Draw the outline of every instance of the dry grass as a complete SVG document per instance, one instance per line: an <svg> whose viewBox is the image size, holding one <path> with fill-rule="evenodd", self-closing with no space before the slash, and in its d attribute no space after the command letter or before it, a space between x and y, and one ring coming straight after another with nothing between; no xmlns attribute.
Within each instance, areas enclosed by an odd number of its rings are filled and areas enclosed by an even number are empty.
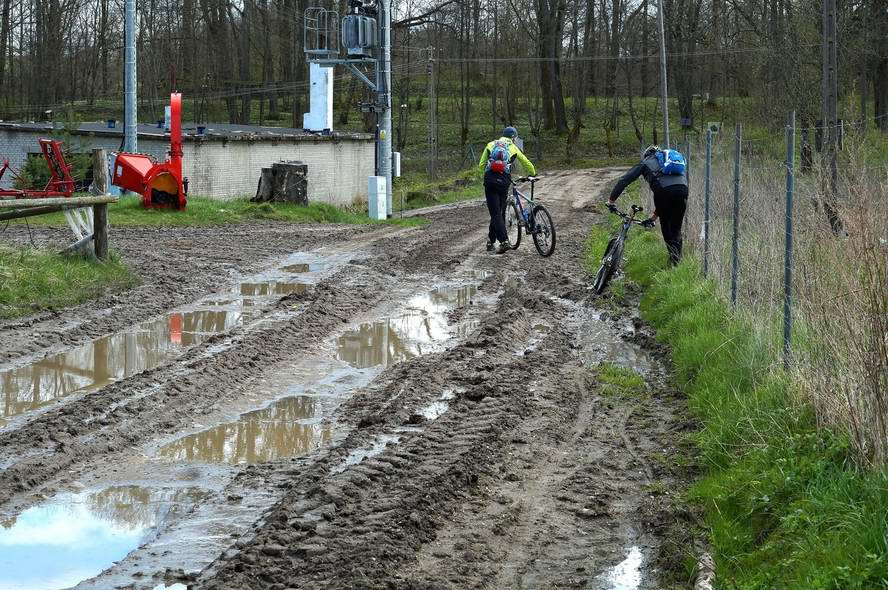
<svg viewBox="0 0 888 590"><path fill-rule="evenodd" d="M816 172L796 176L794 220L795 229L793 366L800 396L816 410L819 423L846 431L863 463L888 465L888 256L888 178L884 166L868 166L864 162L862 145L848 145L843 157L840 195L837 204L844 230L837 236L830 226L823 204L823 181ZM739 248L738 313L749 318L768 347L773 366L780 363L782 336L786 171L784 163L772 156L758 155L754 144L744 146L741 174ZM731 290L733 185L732 141L728 137L715 149L711 184L709 273L720 295L729 299ZM687 245L702 255L703 187L703 161L699 159L692 180L692 198L686 234Z"/></svg>

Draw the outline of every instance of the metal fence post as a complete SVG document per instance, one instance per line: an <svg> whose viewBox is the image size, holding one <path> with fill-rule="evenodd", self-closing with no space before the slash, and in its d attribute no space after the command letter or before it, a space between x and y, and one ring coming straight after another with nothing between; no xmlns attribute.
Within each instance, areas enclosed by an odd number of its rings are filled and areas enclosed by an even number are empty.
<svg viewBox="0 0 888 590"><path fill-rule="evenodd" d="M732 306L736 307L739 269L739 224L740 202L740 167L742 135L742 126L737 122L735 132L734 171L734 192L733 215L732 261L731 284L731 300Z"/></svg>
<svg viewBox="0 0 888 590"><path fill-rule="evenodd" d="M792 313L793 302L792 285L793 255L793 206L794 184L795 148L795 127L796 113L792 111L786 130L787 153L786 158L786 199L785 222L785 250L784 273L784 313L783 354L785 367L789 368L791 360L791 342L793 322Z"/></svg>
<svg viewBox="0 0 888 590"><path fill-rule="evenodd" d="M704 188L704 206L703 237L704 241L703 248L703 271L704 277L708 277L709 267L710 243L710 207L711 185L712 141L712 129L707 130L706 143Z"/></svg>

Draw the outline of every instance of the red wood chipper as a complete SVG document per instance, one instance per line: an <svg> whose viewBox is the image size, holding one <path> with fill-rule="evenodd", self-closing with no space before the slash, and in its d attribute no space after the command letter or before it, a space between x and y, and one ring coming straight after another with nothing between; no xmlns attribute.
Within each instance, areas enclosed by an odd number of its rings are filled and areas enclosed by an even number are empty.
<svg viewBox="0 0 888 590"><path fill-rule="evenodd" d="M156 163L150 156L143 154L117 153L112 181L114 185L141 195L143 207L150 208L173 208L181 210L186 207L186 193L182 173L182 154L181 94L175 92L171 97L170 138L170 149L167 161Z"/></svg>

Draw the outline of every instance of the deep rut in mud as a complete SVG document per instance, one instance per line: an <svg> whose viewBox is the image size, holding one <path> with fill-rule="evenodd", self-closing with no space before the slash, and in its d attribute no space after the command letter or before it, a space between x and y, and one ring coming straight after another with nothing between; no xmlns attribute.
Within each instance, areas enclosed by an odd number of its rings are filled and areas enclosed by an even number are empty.
<svg viewBox="0 0 888 590"><path fill-rule="evenodd" d="M554 258L538 258L530 242L500 258L483 252L487 210L477 205L435 211L424 228L310 228L270 225L236 228L248 245L240 252L217 230L187 230L187 249L168 239L151 257L139 253L150 231L120 229L116 238L126 257L154 272L167 272L164 257L184 256L197 284L165 294L163 284L120 296L107 314L101 301L65 313L2 326L3 348L15 371L153 318L199 301L216 303L236 285L283 272L306 276L299 289L259 288L248 320L227 324L168 351L149 366L67 393L49 404L22 408L0 432L0 539L7 547L40 521L62 527L66 517L92 522L111 542L95 549L92 570L66 574L65 584L41 578L32 570L63 567L50 556L34 567L16 565L0 575L0 582L19 581L22 587L151 588L182 584L202 588L660 588L667 562L660 547L684 476L668 466L687 421L684 400L669 387L661 352L631 306L593 299L582 264L585 237L598 216L593 203L617 172L606 170L551 174L537 188L559 227L559 245ZM602 389L597 369L603 360L640 372L645 391L630 395ZM6 336L27 333L30 324L56 331L13 345ZM152 299L140 310L137 297Z"/></svg>

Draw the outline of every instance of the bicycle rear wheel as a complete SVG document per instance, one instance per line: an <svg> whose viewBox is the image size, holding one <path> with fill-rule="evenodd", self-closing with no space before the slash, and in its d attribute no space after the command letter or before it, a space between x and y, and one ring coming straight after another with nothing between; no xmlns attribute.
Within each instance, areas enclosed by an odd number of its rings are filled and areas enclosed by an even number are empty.
<svg viewBox="0 0 888 590"><path fill-rule="evenodd" d="M546 208L542 205L536 205L533 209L533 214L534 228L532 237L537 250L540 255L544 257L549 257L554 253L556 242L556 233L554 221Z"/></svg>
<svg viewBox="0 0 888 590"><path fill-rule="evenodd" d="M505 218L505 224L509 243L512 249L517 249L521 243L522 237L522 225L520 222L521 216L514 201L510 200L507 204L504 212Z"/></svg>

